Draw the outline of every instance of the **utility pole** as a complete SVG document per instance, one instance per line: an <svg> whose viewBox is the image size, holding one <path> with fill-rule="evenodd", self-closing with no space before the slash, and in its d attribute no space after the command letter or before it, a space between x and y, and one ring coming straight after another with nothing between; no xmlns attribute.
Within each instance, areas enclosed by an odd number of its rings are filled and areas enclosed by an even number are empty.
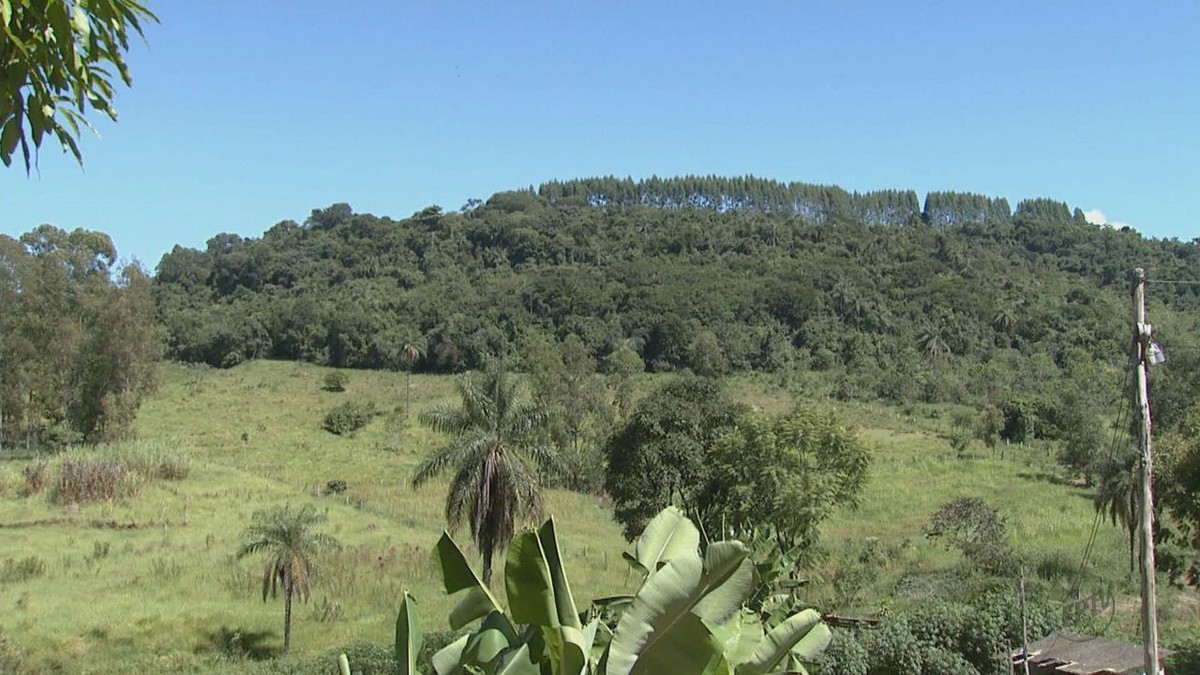
<svg viewBox="0 0 1200 675"><path fill-rule="evenodd" d="M1137 411L1140 418L1139 440L1140 458L1138 473L1140 488L1139 510L1140 522L1140 548L1143 644L1145 673L1149 675L1157 675L1161 672L1159 660L1155 578L1155 560L1153 536L1153 514L1151 434L1151 420L1148 396L1148 349L1150 342L1151 326L1145 322L1145 297L1146 279L1144 269L1138 267L1135 271L1134 299L1135 317L1134 364L1136 371L1136 383Z"/></svg>

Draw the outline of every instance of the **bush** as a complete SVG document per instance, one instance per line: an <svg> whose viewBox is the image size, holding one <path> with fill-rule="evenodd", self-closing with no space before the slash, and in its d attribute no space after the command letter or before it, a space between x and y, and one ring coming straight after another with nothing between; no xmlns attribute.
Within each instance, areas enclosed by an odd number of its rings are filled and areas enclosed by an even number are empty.
<svg viewBox="0 0 1200 675"><path fill-rule="evenodd" d="M324 421L324 428L331 433L339 435L349 434L366 426L377 414L375 405L369 402L353 401L346 401L329 411L326 415Z"/></svg>
<svg viewBox="0 0 1200 675"><path fill-rule="evenodd" d="M47 563L43 558L36 556L28 556L19 560L7 557L0 566L0 581L7 583L15 583L42 576L47 572Z"/></svg>
<svg viewBox="0 0 1200 675"><path fill-rule="evenodd" d="M324 378L323 383L323 387L326 391L335 392L344 392L350 379L347 374L341 371L336 370L328 373Z"/></svg>
<svg viewBox="0 0 1200 675"><path fill-rule="evenodd" d="M62 460L52 497L54 502L63 504L116 499L136 493L136 484L132 479L124 463L114 459L101 459L68 457Z"/></svg>
<svg viewBox="0 0 1200 675"><path fill-rule="evenodd" d="M41 493L48 487L49 481L49 476L48 465L44 462L39 462L36 464L28 465L23 468L23 476L24 482L20 491L21 495L26 497Z"/></svg>

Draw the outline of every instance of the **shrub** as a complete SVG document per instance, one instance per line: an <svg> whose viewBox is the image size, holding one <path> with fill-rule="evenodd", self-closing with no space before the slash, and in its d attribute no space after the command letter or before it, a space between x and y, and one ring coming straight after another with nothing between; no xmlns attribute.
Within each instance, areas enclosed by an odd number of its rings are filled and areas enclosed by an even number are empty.
<svg viewBox="0 0 1200 675"><path fill-rule="evenodd" d="M933 515L929 524L923 528L927 537L940 541L950 548L958 549L970 563L991 574L1004 574L1012 571L1013 563L1011 552L1006 539L1006 529L1004 521L997 510L981 499L964 497L942 505Z"/></svg>
<svg viewBox="0 0 1200 675"><path fill-rule="evenodd" d="M0 566L0 581L7 583L15 583L42 576L46 573L47 565L45 560L37 556L28 556L19 560L7 557Z"/></svg>
<svg viewBox="0 0 1200 675"><path fill-rule="evenodd" d="M29 496L41 493L48 487L49 479L48 465L44 462L39 462L32 465L28 465L23 468L23 476L24 482L20 491L22 496Z"/></svg>
<svg viewBox="0 0 1200 675"><path fill-rule="evenodd" d="M114 499L134 494L136 486L123 462L113 459L76 458L70 456L62 461L53 493L53 501L63 504Z"/></svg>
<svg viewBox="0 0 1200 675"><path fill-rule="evenodd" d="M366 426L377 414L375 405L369 402L353 401L346 401L329 411L326 415L324 421L324 427L327 431L339 435L349 434Z"/></svg>
<svg viewBox="0 0 1200 675"><path fill-rule="evenodd" d="M323 387L326 391L335 392L341 392L345 391L349 378L347 374L341 371L335 370L325 375L323 382Z"/></svg>

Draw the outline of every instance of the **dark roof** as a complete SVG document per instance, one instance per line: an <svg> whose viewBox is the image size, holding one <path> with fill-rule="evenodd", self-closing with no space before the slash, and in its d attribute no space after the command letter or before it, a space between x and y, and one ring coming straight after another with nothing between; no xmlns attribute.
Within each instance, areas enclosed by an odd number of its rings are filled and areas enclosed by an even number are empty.
<svg viewBox="0 0 1200 675"><path fill-rule="evenodd" d="M1144 663L1143 646L1136 644L1104 638L1061 632L1056 632L1029 645L1029 663L1041 669L1053 669L1053 672L1074 675L1105 675L1112 674L1123 675L1142 672ZM1012 652L1014 665L1021 666L1021 649ZM1170 652L1160 649L1160 656L1165 658Z"/></svg>

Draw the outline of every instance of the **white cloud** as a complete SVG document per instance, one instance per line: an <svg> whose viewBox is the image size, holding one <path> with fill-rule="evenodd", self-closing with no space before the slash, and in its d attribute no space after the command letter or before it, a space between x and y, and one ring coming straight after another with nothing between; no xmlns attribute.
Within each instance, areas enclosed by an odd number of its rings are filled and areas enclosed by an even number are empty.
<svg viewBox="0 0 1200 675"><path fill-rule="evenodd" d="M1099 209L1091 209L1083 212L1086 220L1090 223L1099 225L1103 225L1115 228L1131 227L1128 223L1117 221L1109 221L1103 211Z"/></svg>

